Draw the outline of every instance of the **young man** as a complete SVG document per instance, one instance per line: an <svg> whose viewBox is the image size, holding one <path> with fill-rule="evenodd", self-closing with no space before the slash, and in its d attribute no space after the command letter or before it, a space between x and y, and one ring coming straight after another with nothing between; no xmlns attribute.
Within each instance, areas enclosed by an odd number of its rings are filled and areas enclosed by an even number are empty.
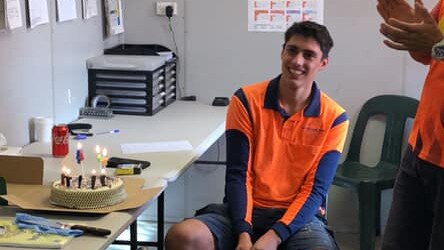
<svg viewBox="0 0 444 250"><path fill-rule="evenodd" d="M377 9L386 22L381 24L381 33L388 38L384 43L391 48L399 50L407 50L414 59L425 64L431 64L426 78L412 131L409 140L409 144L399 171L393 193L393 200L383 239L382 250L393 250L397 249L408 250L426 249L435 250L444 249L444 128L444 63L444 2L440 0L430 14L420 0L415 0L414 9L404 0L378 0Z"/></svg>
<svg viewBox="0 0 444 250"><path fill-rule="evenodd" d="M170 250L189 249L249 250L254 249L337 249L336 244L322 220L317 215L325 201L328 190L333 179L344 143L349 123L345 110L320 90L314 80L318 72L324 69L328 63L328 53L334 44L325 26L308 21L293 24L285 33L285 42L281 51L282 74L273 79L241 88L234 94L228 110L226 130L227 148L226 195L224 204L212 204L198 211L196 217L177 224L169 231L166 240L166 248Z"/></svg>

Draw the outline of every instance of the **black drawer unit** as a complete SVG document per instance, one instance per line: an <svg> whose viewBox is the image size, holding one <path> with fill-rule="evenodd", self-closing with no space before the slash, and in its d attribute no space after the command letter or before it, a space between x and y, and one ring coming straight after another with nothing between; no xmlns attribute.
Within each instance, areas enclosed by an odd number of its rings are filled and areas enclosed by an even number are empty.
<svg viewBox="0 0 444 250"><path fill-rule="evenodd" d="M101 55L87 60L89 95L90 99L97 95L104 95L109 97L111 101L110 108L117 114L144 115L153 115L175 100L175 84L174 91L172 86L166 79L168 68L165 63L165 59L158 56L109 55Z"/></svg>
<svg viewBox="0 0 444 250"><path fill-rule="evenodd" d="M158 44L121 44L114 47L110 48L104 50L104 54L115 55L144 55L159 56L165 58L165 69L164 73L165 83L165 105L168 105L176 100L177 90L177 64L178 62L176 54L166 47Z"/></svg>

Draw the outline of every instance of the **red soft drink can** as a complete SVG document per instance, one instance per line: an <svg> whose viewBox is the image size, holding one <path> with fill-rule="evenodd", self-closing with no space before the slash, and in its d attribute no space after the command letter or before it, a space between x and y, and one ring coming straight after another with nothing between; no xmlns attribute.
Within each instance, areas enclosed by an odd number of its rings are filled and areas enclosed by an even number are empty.
<svg viewBox="0 0 444 250"><path fill-rule="evenodd" d="M52 133L52 153L54 157L62 157L66 156L69 152L69 140L68 142L69 135L68 126L65 124L58 124L53 126Z"/></svg>

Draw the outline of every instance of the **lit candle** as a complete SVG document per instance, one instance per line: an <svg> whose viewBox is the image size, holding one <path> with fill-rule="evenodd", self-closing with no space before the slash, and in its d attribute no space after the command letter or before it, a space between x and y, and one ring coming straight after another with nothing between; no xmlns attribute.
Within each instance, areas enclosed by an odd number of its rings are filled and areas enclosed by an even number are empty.
<svg viewBox="0 0 444 250"><path fill-rule="evenodd" d="M82 175L79 175L78 178L78 186L79 190L81 187L82 179L83 179Z"/></svg>
<svg viewBox="0 0 444 250"><path fill-rule="evenodd" d="M99 167L101 167L101 162L102 158L101 154L101 150L99 145L96 145L95 149L97 156L97 162L99 163Z"/></svg>
<svg viewBox="0 0 444 250"><path fill-rule="evenodd" d="M67 169L66 166L64 166L62 167L61 180L61 185L64 186L65 186L65 179L66 175L65 174Z"/></svg>
<svg viewBox="0 0 444 250"><path fill-rule="evenodd" d="M100 181L102 186L106 186L106 173L105 169L102 168L101 170Z"/></svg>
<svg viewBox="0 0 444 250"><path fill-rule="evenodd" d="M108 152L106 148L103 148L102 153L102 161L101 161L103 169L104 168L106 168L107 163L108 159L107 154L108 156Z"/></svg>
<svg viewBox="0 0 444 250"><path fill-rule="evenodd" d="M84 159L84 153L82 149L82 145L79 141L77 144L76 159L77 163L80 165L81 169L81 174L83 177L84 173L84 168L82 162Z"/></svg>
<svg viewBox="0 0 444 250"><path fill-rule="evenodd" d="M66 178L65 176L66 180L66 186L69 187L70 187L72 177L70 176L71 172L70 168L69 170L68 168L66 171Z"/></svg>
<svg viewBox="0 0 444 250"><path fill-rule="evenodd" d="M94 168L91 172L91 188L94 189L95 189L96 175L95 176L96 172L96 171Z"/></svg>

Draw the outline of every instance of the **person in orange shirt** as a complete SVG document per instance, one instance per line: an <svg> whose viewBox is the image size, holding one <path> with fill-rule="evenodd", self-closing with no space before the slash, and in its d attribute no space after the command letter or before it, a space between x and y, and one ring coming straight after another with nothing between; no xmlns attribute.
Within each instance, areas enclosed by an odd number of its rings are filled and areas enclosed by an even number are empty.
<svg viewBox="0 0 444 250"><path fill-rule="evenodd" d="M420 0L416 0L413 7L403 0L378 0L377 8L385 22L381 24L380 31L387 39L383 41L388 47L398 50L405 50L409 52L413 59L424 64L430 64L429 70L423 88L420 102L409 139L409 144L398 173L393 193L393 200L387 224L385 230L382 246L382 250L414 250L423 249L440 250L444 249L444 97L444 5L444 1L440 0L430 14Z"/></svg>
<svg viewBox="0 0 444 250"><path fill-rule="evenodd" d="M326 68L328 61L328 54L333 44L330 34L325 26L309 21L295 23L287 29L281 55L281 67L282 73L275 78L243 87L235 92L228 109L226 128L227 152L227 165L224 204L212 204L198 211L197 216L177 224L170 229L166 238L166 250L186 249L252 250L257 249L325 249L334 250L338 248L319 211L324 211L327 192L333 180L346 137L349 121L344 109L319 89L314 80L318 72Z"/></svg>

